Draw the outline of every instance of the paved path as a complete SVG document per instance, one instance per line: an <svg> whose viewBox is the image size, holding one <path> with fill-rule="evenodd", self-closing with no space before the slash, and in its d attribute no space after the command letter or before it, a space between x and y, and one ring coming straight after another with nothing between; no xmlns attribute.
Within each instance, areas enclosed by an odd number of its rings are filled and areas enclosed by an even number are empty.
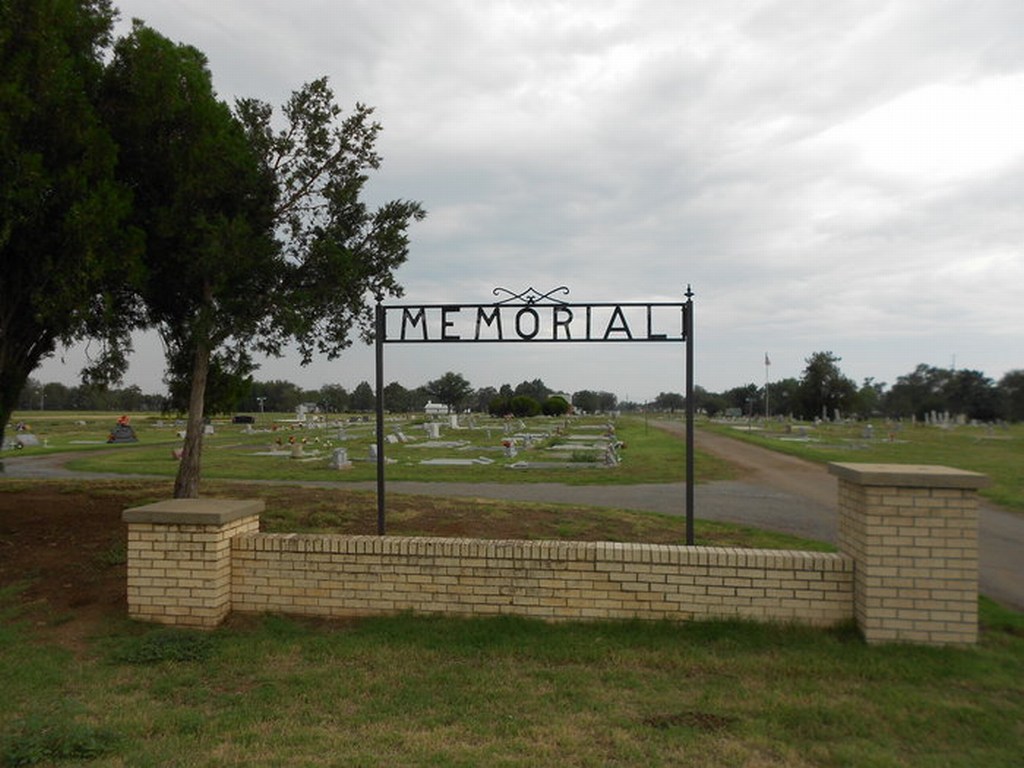
<svg viewBox="0 0 1024 768"><path fill-rule="evenodd" d="M823 466L698 429L695 436L697 448L726 459L740 469L742 480L699 484L695 490L695 514L698 519L737 523L834 543L837 535L837 480ZM573 486L549 483L503 484L388 482L387 493L565 503L631 509L677 515L685 515L685 484L677 483L618 486ZM984 595L1024 611L1024 518L982 502L979 517L980 589ZM102 479L123 479L123 475L72 472L63 466L70 456L51 455L40 457L5 457L6 477L72 477ZM376 483L291 483L375 491ZM657 423L660 428L681 434L684 426L677 422Z"/></svg>

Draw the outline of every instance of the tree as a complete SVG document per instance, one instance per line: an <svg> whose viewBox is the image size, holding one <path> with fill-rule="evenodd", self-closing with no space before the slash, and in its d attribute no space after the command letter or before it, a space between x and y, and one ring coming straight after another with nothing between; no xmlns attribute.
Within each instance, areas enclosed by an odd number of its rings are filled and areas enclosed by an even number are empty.
<svg viewBox="0 0 1024 768"><path fill-rule="evenodd" d="M275 184L228 106L216 98L204 55L194 48L173 43L137 21L131 33L118 41L104 81L103 105L120 150L118 176L133 192L134 202L130 224L144 234L142 293L148 323L158 329L168 353L168 380L174 393L186 388L188 417L183 453L174 487L174 497L197 497L207 394L231 390L227 378L251 372L250 349L276 352L282 336L278 326L270 323L270 298L278 295L284 272L274 236Z"/></svg>
<svg viewBox="0 0 1024 768"><path fill-rule="evenodd" d="M671 393L661 392L655 399L652 404L655 409L672 413L685 407L685 397L678 393Z"/></svg>
<svg viewBox="0 0 1024 768"><path fill-rule="evenodd" d="M364 341L373 340L373 300L403 294L393 272L408 258L408 227L427 215L419 202L392 199L372 211L360 197L371 171L380 168L381 160L374 147L382 125L372 120L373 109L360 103L344 118L325 77L297 89L282 110L285 126L275 131L273 108L255 99L239 100L235 110L265 167L272 175L277 193L273 225L283 236L280 264L286 269L280 295L269 298L282 337L296 339L304 364L320 353L332 360L352 344L351 332L358 329Z"/></svg>
<svg viewBox="0 0 1024 768"><path fill-rule="evenodd" d="M878 413L881 407L884 397L885 384L875 382L873 377L867 377L858 391L855 399L857 412L864 418L868 418Z"/></svg>
<svg viewBox="0 0 1024 768"><path fill-rule="evenodd" d="M216 98L203 54L190 46L176 45L138 23L130 36L118 42L107 80L106 97L122 150L121 171L135 193L134 224L146 233L144 296L149 320L161 332L170 361L190 360L185 369L169 365L169 378L187 380L190 391L185 445L174 490L175 497L198 496L205 401L210 371L243 378L250 371L253 352L278 356L287 340L296 340L305 364L317 353L333 358L351 343L350 331L357 326L367 340L372 332L372 298L401 294L392 274L408 255L407 225L424 215L419 204L394 200L371 212L359 198L370 170L380 166L373 145L381 126L369 120L372 110L360 105L344 120L324 79L297 90L283 110L285 126L275 131L273 109L257 100L239 100L235 112Z"/></svg>
<svg viewBox="0 0 1024 768"><path fill-rule="evenodd" d="M506 397L499 394L490 400L487 406L487 412L493 416L503 417L512 413L511 397Z"/></svg>
<svg viewBox="0 0 1024 768"><path fill-rule="evenodd" d="M302 400L301 391L299 387L291 382L283 380L272 380L267 382L254 382L250 392L250 407L254 410L266 413L281 413L294 412Z"/></svg>
<svg viewBox="0 0 1024 768"><path fill-rule="evenodd" d="M402 385L396 381L390 383L384 387L383 395L385 407L390 411L394 413L406 413L412 410L412 400L411 393Z"/></svg>
<svg viewBox="0 0 1024 768"><path fill-rule="evenodd" d="M570 404L563 397L557 396L551 396L544 401L541 405L541 410L544 415L549 416L562 416L569 413L571 409Z"/></svg>
<svg viewBox="0 0 1024 768"><path fill-rule="evenodd" d="M375 410L376 406L376 397L374 390L368 382L363 381L358 384L349 397L349 407L352 411L359 412L370 412Z"/></svg>
<svg viewBox="0 0 1024 768"><path fill-rule="evenodd" d="M538 415L541 411L541 405L537 400L530 396L526 395L515 395L508 404L512 414L518 417L530 417Z"/></svg>
<svg viewBox="0 0 1024 768"><path fill-rule="evenodd" d="M618 401L617 396L613 393L605 391L601 391L597 393L598 395L598 407L601 412L607 413L616 409Z"/></svg>
<svg viewBox="0 0 1024 768"><path fill-rule="evenodd" d="M884 399L885 411L892 416L913 416L921 419L931 412L945 412L948 408L946 394L950 373L947 369L940 369L920 363L914 371L898 378Z"/></svg>
<svg viewBox="0 0 1024 768"><path fill-rule="evenodd" d="M1006 418L1015 422L1024 421L1024 370L1018 369L1006 373L1000 380L998 385L1003 401Z"/></svg>
<svg viewBox="0 0 1024 768"><path fill-rule="evenodd" d="M999 418L1002 412L999 394L994 382L979 371L962 369L954 372L949 378L946 389L947 409L950 413L961 414L970 419L984 421L993 421Z"/></svg>
<svg viewBox="0 0 1024 768"><path fill-rule="evenodd" d="M768 405L771 413L775 415L792 415L800 411L800 397L801 383L797 378L789 377L768 384L769 392L769 401Z"/></svg>
<svg viewBox="0 0 1024 768"><path fill-rule="evenodd" d="M580 413L596 413L599 409L598 396L596 392L589 390L580 390L572 394L572 404Z"/></svg>
<svg viewBox="0 0 1024 768"><path fill-rule="evenodd" d="M4 0L0 5L0 233L0 442L11 412L32 371L60 345L91 335L104 339L102 354L83 372L91 380L117 380L124 369L129 329L137 318L125 287L133 267L123 247L119 223L128 209L129 197L114 179L116 148L96 106L114 12L107 0Z"/></svg>
<svg viewBox="0 0 1024 768"><path fill-rule="evenodd" d="M493 387L483 387L475 391L472 395L472 410L481 413L485 413L489 411L490 405L498 396L498 391Z"/></svg>
<svg viewBox="0 0 1024 768"><path fill-rule="evenodd" d="M763 410L763 398L757 385L751 383L746 385L735 387L722 393L728 408L738 409L743 415L750 416Z"/></svg>
<svg viewBox="0 0 1024 768"><path fill-rule="evenodd" d="M837 365L842 359L829 351L813 353L806 361L806 366L801 380L800 399L803 416L808 419L820 416L825 419L834 418L837 411L850 412L856 392L856 384L842 373Z"/></svg>
<svg viewBox="0 0 1024 768"><path fill-rule="evenodd" d="M459 410L462 402L466 400L473 391L471 384L460 374L452 372L446 372L443 376L426 384L425 388L429 395L441 403L450 407L453 412Z"/></svg>
<svg viewBox="0 0 1024 768"><path fill-rule="evenodd" d="M322 411L329 413L339 413L343 412L347 409L349 396L347 391L343 386L334 384L324 385L319 391L317 402Z"/></svg>
<svg viewBox="0 0 1024 768"><path fill-rule="evenodd" d="M524 381L517 385L513 392L514 396L524 395L529 397L536 401L538 404L542 402L551 394L551 390L546 386L542 380L538 378L531 381Z"/></svg>

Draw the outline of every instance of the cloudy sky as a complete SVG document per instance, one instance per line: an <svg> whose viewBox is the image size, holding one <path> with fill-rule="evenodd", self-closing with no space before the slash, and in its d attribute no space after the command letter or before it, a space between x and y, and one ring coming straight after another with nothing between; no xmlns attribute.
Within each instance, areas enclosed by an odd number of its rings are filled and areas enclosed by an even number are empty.
<svg viewBox="0 0 1024 768"><path fill-rule="evenodd" d="M569 301L680 301L689 283L695 293L695 383L715 391L765 379L766 352L771 380L800 376L807 356L826 349L840 356L847 376L891 383L920 363L980 370L994 379L1024 365L1024 7L1020 0L716 0L605 2L594 0L114 0L126 22L134 17L207 53L218 94L226 100L249 95L280 105L299 84L327 74L342 105L372 104L384 129L378 145L385 162L370 191L375 201L402 197L422 201L429 217L413 228L411 257L399 273L409 303L486 303L495 288L570 288ZM539 378L556 390L600 389L637 401L684 388L684 350L678 345L535 345L388 346L386 378L413 387L453 369L479 387ZM256 378L286 378L308 387L373 381L372 350L357 345L339 360L299 369L294 359L265 362ZM143 339L126 380L148 391L162 390L159 345ZM78 367L73 353L35 373L43 381L72 377Z"/></svg>

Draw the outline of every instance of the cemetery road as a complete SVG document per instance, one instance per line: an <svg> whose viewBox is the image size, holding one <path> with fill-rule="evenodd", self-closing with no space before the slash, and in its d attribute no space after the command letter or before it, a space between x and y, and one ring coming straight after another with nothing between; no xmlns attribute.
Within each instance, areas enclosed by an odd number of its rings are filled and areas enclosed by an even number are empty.
<svg viewBox="0 0 1024 768"><path fill-rule="evenodd" d="M697 518L752 526L834 543L837 535L837 482L826 467L716 434L697 430L695 437L697 448L725 459L740 470L741 479L700 484L695 490L695 513ZM388 482L388 493L574 504L640 510L676 515L685 515L685 487L684 483L650 484L626 486L573 486L549 483L497 484L410 482ZM980 589L987 597L1024 611L1024 517L999 509L983 501L979 513ZM5 458L5 477L46 477L115 478L121 475L70 472L63 465L70 456L50 456ZM373 490L376 483L332 483L312 482L294 484ZM683 437L684 425L678 422L651 422L658 427Z"/></svg>
<svg viewBox="0 0 1024 768"><path fill-rule="evenodd" d="M695 436L697 447L727 460L749 473L749 480L759 486L771 488L826 507L832 522L833 535L829 540L834 541L837 499L837 479L829 474L826 467L772 451L737 440L698 430ZM1024 517L998 508L982 499L979 505L979 585L981 594L1024 611ZM659 424L664 428L681 433L684 428L680 425ZM764 523L752 523L768 528L775 527Z"/></svg>

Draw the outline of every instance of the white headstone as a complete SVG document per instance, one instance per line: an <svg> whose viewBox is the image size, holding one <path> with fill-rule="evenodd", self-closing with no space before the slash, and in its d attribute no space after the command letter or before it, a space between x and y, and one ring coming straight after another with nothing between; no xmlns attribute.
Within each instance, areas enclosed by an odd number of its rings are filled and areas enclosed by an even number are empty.
<svg viewBox="0 0 1024 768"><path fill-rule="evenodd" d="M336 448L334 450L329 464L330 468L337 470L348 469L352 467L352 463L349 461L346 448Z"/></svg>

